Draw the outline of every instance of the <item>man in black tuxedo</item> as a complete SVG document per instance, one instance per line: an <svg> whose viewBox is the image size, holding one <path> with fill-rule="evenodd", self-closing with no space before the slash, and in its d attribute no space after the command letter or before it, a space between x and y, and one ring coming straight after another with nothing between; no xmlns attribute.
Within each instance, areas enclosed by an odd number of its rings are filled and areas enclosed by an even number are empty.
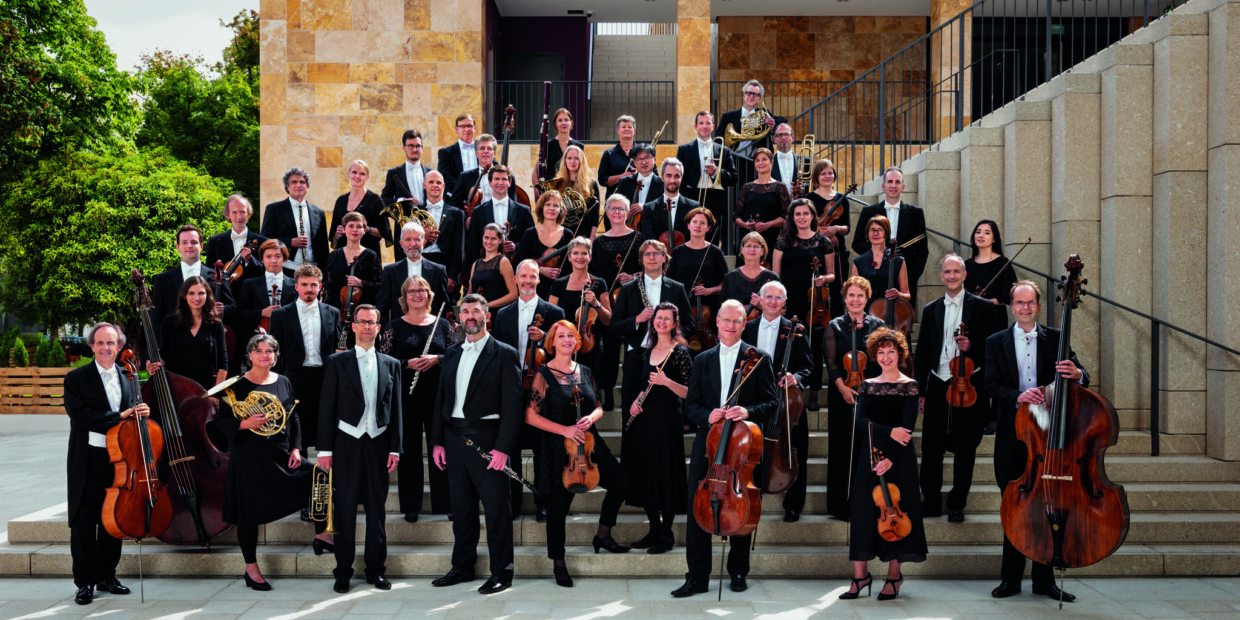
<svg viewBox="0 0 1240 620"><path fill-rule="evenodd" d="M631 206L631 214L640 213L642 205L653 200L664 193L664 185L659 173L655 170L656 156L656 149L648 144L643 143L637 145L633 153L633 163L636 169L636 174L625 176L618 182L615 192L624 196L630 200ZM609 220L606 227L610 228Z"/></svg>
<svg viewBox="0 0 1240 620"><path fill-rule="evenodd" d="M424 230L418 222L412 221L405 224L400 233L400 243L406 258L383 267L376 304L380 311L382 324L387 325L392 319L401 317L400 307L401 291L406 280L416 275L426 279L434 296L431 312L437 314L448 298L448 281L447 272L444 267L423 257L423 249Z"/></svg>
<svg viewBox="0 0 1240 620"><path fill-rule="evenodd" d="M503 227L507 222L509 231L503 243L503 251L511 256L516 252L516 245L512 240L520 240L527 229L534 227L535 223L529 206L518 203L508 194L512 179L511 172L507 167L497 164L491 166L487 174L492 197L483 203L475 210L469 223L466 235L465 256L462 266L462 282L466 282L471 271L473 263L481 257L482 247L482 232L487 224L498 223Z"/></svg>
<svg viewBox="0 0 1240 620"><path fill-rule="evenodd" d="M465 222L464 212L460 209L446 204L444 191L445 186L442 174L437 171L432 171L427 174L424 186L426 201L421 209L430 214L436 224L436 230L425 230L425 246L423 250L424 258L445 267L449 277L447 283L448 301L455 301L464 248ZM404 251L399 245L396 254L397 260L405 258Z"/></svg>
<svg viewBox="0 0 1240 620"><path fill-rule="evenodd" d="M775 127L773 138L776 149L772 169L772 179L785 183L791 195L798 186L798 175L800 171L808 163L809 159L794 152L795 134L790 125L785 122ZM808 192L810 188L803 188Z"/></svg>
<svg viewBox="0 0 1240 620"><path fill-rule="evenodd" d="M924 211L920 208L903 202L900 197L904 191L903 172L897 167L891 167L885 172L883 184L884 200L863 208L859 215L851 245L854 254L860 255L870 251L871 246L865 232L870 218L879 215L885 215L890 223L894 240L901 245L921 235L921 239L900 251L906 262L910 299L915 309L917 305L917 284L924 270L928 257L928 247Z"/></svg>
<svg viewBox="0 0 1240 620"><path fill-rule="evenodd" d="M726 112L721 115L715 136L724 138L726 128L731 127L735 133L741 133L742 127L742 119L746 118L755 112L764 95L764 87L756 80L750 80L742 87L742 108ZM753 155L757 148L763 147L771 149L771 134L770 133L758 140L744 140L735 145L734 151L738 158L744 158L749 164L748 168L751 172ZM768 110L765 126L771 130L775 130L779 124L788 124L788 119L770 114ZM753 176L745 175L745 182L753 180Z"/></svg>
<svg viewBox="0 0 1240 620"><path fill-rule="evenodd" d="M475 147L474 136L476 128L476 123L471 114L465 113L459 115L455 120L455 131L458 137L458 141L439 149L437 155L437 169L442 174L447 187L454 188L459 177L465 172L477 169L479 165L478 159L475 155Z"/></svg>
<svg viewBox="0 0 1240 620"><path fill-rule="evenodd" d="M322 272L314 265L304 265L298 269L293 280L298 299L271 312L270 333L280 344L281 355L278 360L281 372L289 378L295 393L302 402L297 411L302 423L303 445L308 449L317 445L319 400L323 383L325 360L335 351L340 335L340 311L326 303L320 303L318 298L322 283Z"/></svg>
<svg viewBox="0 0 1240 620"><path fill-rule="evenodd" d="M127 595L131 591L116 579L116 569L122 552L122 541L109 534L102 524L102 512L107 490L114 482L114 467L110 462L106 441L108 430L134 415L147 416L150 410L145 403L134 406L132 383L119 372L115 359L126 341L123 332L116 324L100 323L90 329L88 340L94 354L94 362L70 371L64 378L64 406L70 421L70 430L67 465L68 483L68 516L71 533L72 572L77 590L74 600L80 605L91 604L96 589L118 595Z"/></svg>
<svg viewBox="0 0 1240 620"><path fill-rule="evenodd" d="M692 450L688 480L689 506L693 505L695 493L706 474L712 455L706 454L707 438L712 426L730 420L734 422L747 421L762 426L775 415L778 404L777 386L769 355L758 348L757 353L764 359L754 368L752 376L742 385L740 373L735 372L744 364L749 350L756 349L741 340L746 315L743 305L735 300L728 300L721 305L717 318L719 345L698 355L694 360L687 397L686 416L699 426ZM685 583L671 595L680 598L706 592L711 570L712 533L690 518L686 526L686 555L688 570ZM730 589L735 592L747 590L751 533L744 536L731 536L727 570L731 576ZM740 391L736 401L729 406L728 398L739 385Z"/></svg>
<svg viewBox="0 0 1240 620"><path fill-rule="evenodd" d="M444 355L442 372L433 412L432 457L436 466L448 473L453 519L454 544L451 571L431 583L437 588L474 580L479 534L478 503L484 507L491 578L478 590L485 595L499 592L511 586L514 566L514 549L509 488L504 470L511 463L520 468L519 459L509 459L517 448L519 432L523 422L522 383L517 352L514 348L488 336L486 322L489 315L487 301L480 295L473 294L463 297L460 306L460 320L465 333L465 341L450 347ZM475 449L465 444L467 440L475 444ZM479 453L490 455L489 463Z"/></svg>
<svg viewBox="0 0 1240 620"><path fill-rule="evenodd" d="M201 276L209 282L214 282L215 270L201 262L201 232L195 225L188 224L180 226L176 234L177 250L181 257L180 264L157 275L152 280L153 326L158 338L163 317L176 312L179 289L186 278L193 276ZM225 323L231 325L235 308L235 303L228 284L220 286L220 295L215 301L217 314L224 317Z"/></svg>
<svg viewBox="0 0 1240 620"><path fill-rule="evenodd" d="M296 269L304 264L325 263L329 254L328 239L325 215L322 209L306 201L306 195L310 186L310 175L302 168L292 167L283 176L283 184L289 199L269 203L264 209L260 232L263 237L280 239L292 254L284 266L286 275L293 276Z"/></svg>
<svg viewBox="0 0 1240 620"><path fill-rule="evenodd" d="M357 506L361 503L366 509L365 570L367 582L383 590L391 590L391 583L384 577L387 554L385 520L390 473L396 469L402 452L401 370L399 361L376 350L375 342L381 329L378 310L371 304L357 306L352 326L357 346L329 357L325 366L318 421L319 447L317 466L334 472L334 519L337 532L334 541L336 563L334 591L345 594L350 588L349 581L354 571Z"/></svg>
<svg viewBox="0 0 1240 620"><path fill-rule="evenodd" d="M693 141L679 146L676 157L682 164L682 193L696 200L701 193L701 187L710 187L718 174L722 190L707 190L702 204L711 210L717 222L732 221L728 216L727 189L737 187L738 175L732 150L713 141L711 135L715 128L713 117L709 111L700 111L695 118L695 129L697 136Z"/></svg>
<svg viewBox="0 0 1240 620"><path fill-rule="evenodd" d="M556 322L566 319L562 309L538 297L539 269L538 263L530 258L518 264L515 275L519 295L517 300L500 309L493 321L494 336L499 341L512 347L517 351L520 368L524 376L526 355L531 347L542 343L547 328ZM537 448L537 429L531 426L522 426L520 448L533 450L535 464L533 471L538 472L542 457ZM522 485L514 479L511 483L512 513L514 517L518 516L522 501ZM535 496L537 522L546 521L546 510L541 497ZM541 324L531 325L536 315L541 317Z"/></svg>
<svg viewBox="0 0 1240 620"><path fill-rule="evenodd" d="M474 152L478 163L475 168L463 172L447 187L451 188L449 203L458 208L463 208L479 192L483 193L479 203L492 199L492 190L484 176L489 169L493 165L496 152L497 141L495 137L489 134L482 134L476 139ZM445 172L445 183L449 180L448 176Z"/></svg>
<svg viewBox="0 0 1240 620"><path fill-rule="evenodd" d="M666 158L661 165L661 172L663 193L656 198L642 205L641 233L645 239L659 240L659 236L667 232L670 223L675 231L681 233L686 241L691 237L685 215L700 205L695 200L680 194L683 165L677 158ZM707 232L707 239L711 237L713 230Z"/></svg>
<svg viewBox="0 0 1240 620"><path fill-rule="evenodd" d="M252 215L252 205L242 194L232 194L227 198L224 216L232 225L230 230L210 237L207 242L205 264L214 268L218 260L226 265L239 254L244 265L243 276L231 291L235 299L240 297L240 286L244 281L262 274L264 268L256 251L251 251L251 245L256 249L267 238L248 230L247 224Z"/></svg>
<svg viewBox="0 0 1240 620"><path fill-rule="evenodd" d="M955 455L953 486L947 498L949 522L963 522L965 508L972 481L976 453L991 406L984 389L986 371L984 352L986 339L1001 327L992 302L964 291L963 286L966 275L963 257L948 253L940 262L940 276L945 288L945 296L928 303L922 312L916 352L914 377L919 383L923 396L921 484L923 495L923 516L932 517L942 515L943 457L949 450ZM975 364L975 372L968 380L977 389L978 397L974 406L956 409L949 406L946 397L953 375L950 365L960 351ZM968 327L965 334L957 331L962 324Z"/></svg>
<svg viewBox="0 0 1240 620"><path fill-rule="evenodd" d="M744 342L772 354L771 361L775 364L778 386L781 392L785 389L804 391L814 370L810 345L806 335L810 332L803 322L798 323L798 336L789 336L792 324L783 314L787 299L787 291L783 284L777 281L771 281L762 286L759 293L762 300L762 316L746 323L742 336ZM784 522L797 522L804 507L807 486L808 456L808 424L802 412L798 424L792 427L790 437L799 467L799 475L794 483L783 495ZM778 423L780 413L777 409L767 425ZM787 368L782 367L785 355L789 355ZM792 339L792 350L788 352L788 340ZM764 437L769 435L764 428Z"/></svg>
<svg viewBox="0 0 1240 620"><path fill-rule="evenodd" d="M1022 279L1011 288L1011 309L1016 322L1012 329L1003 329L986 339L985 372L984 379L987 393L998 405L999 423L995 438L994 457L995 477L1001 491L1024 472L1027 457L1026 446L1015 438L1015 414L1022 403L1039 404L1048 402L1046 388L1054 382L1057 374L1087 387L1090 378L1071 349L1068 360L1056 360L1060 336L1060 330L1036 324L1037 315L1041 308L1041 291L1036 283ZM1020 593L1026 559L1004 535L1001 584L991 592L993 598L1005 598ZM1032 571L1033 593L1068 602L1074 601L1076 596L1062 591L1054 584L1052 567L1034 562Z"/></svg>
<svg viewBox="0 0 1240 620"><path fill-rule="evenodd" d="M402 134L402 147L406 158L405 162L387 170L384 186L380 195L385 206L401 199L412 199L419 205L424 204L423 182L431 169L421 163L423 147L422 136L420 132L410 129Z"/></svg>
<svg viewBox="0 0 1240 620"><path fill-rule="evenodd" d="M257 254L264 267L263 277L249 279L242 284L240 297L237 311L242 330L237 333L239 343L248 343L249 339L256 333L262 319L267 318L270 326L270 316L282 306L293 303L297 298L294 280L283 273L282 267L288 253L283 244L276 239L265 240L259 247ZM272 290L274 285L276 293L273 299ZM244 350L244 346L239 344L238 349Z"/></svg>

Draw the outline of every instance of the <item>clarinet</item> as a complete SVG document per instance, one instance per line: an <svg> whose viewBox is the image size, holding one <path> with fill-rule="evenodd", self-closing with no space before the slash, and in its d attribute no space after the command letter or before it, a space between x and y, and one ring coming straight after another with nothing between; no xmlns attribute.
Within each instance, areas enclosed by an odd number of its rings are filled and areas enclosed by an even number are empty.
<svg viewBox="0 0 1240 620"><path fill-rule="evenodd" d="M299 237L306 237L305 228L304 217L302 213L302 208L299 204L298 211L298 215ZM307 264L307 255L306 248L299 248L303 264Z"/></svg>
<svg viewBox="0 0 1240 620"><path fill-rule="evenodd" d="M538 494L537 489L509 466L506 465L502 471L515 480L519 482L536 494ZM471 440L465 437L465 444L473 448L487 463L492 462L492 455L484 451L476 444Z"/></svg>

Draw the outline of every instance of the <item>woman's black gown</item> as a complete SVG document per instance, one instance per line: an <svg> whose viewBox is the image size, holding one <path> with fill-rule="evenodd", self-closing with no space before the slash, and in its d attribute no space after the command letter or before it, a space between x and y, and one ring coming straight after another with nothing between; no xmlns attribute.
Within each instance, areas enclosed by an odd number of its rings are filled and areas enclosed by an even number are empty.
<svg viewBox="0 0 1240 620"><path fill-rule="evenodd" d="M738 198L736 217L743 221L769 222L781 218L786 218L791 200L791 196L785 184L779 180L764 184L755 181L744 184ZM760 233L766 241L768 248L774 249L780 232L780 227L771 227ZM745 229L738 229L738 235L743 238Z"/></svg>
<svg viewBox="0 0 1240 620"><path fill-rule="evenodd" d="M828 443L827 484L827 510L830 515L846 521L849 517L849 463L859 451L859 446L851 441L853 434L853 405L849 405L836 387L835 379L846 378L843 356L851 351L853 326L847 315L840 315L829 323L824 355L828 370ZM885 324L880 319L867 315L863 318L863 327L855 333L858 351L864 353L866 340L873 331ZM876 360L868 360L862 376L869 378L878 376L881 371ZM854 456L848 457L851 447Z"/></svg>
<svg viewBox="0 0 1240 620"><path fill-rule="evenodd" d="M325 265L323 288L327 303L342 310L342 319L344 318L343 305L340 297L341 291L347 287L347 278L354 263L349 263L345 256L345 251L342 247L331 252ZM381 278L382 264L378 253L364 247L355 260L356 266L353 275L362 281L360 301L353 304L354 308L362 304L374 305ZM355 343L355 336L351 329L347 328L347 347L353 347Z"/></svg>
<svg viewBox="0 0 1240 620"><path fill-rule="evenodd" d="M630 505L658 511L667 516L686 513L687 490L682 409L685 401L665 386L654 386L644 401L641 414L632 420L628 429L622 433L622 462L632 479L633 485L625 502ZM670 380L688 386L692 369L692 363L689 348L677 344L670 353L663 370ZM637 377L626 385L630 393L622 400L632 403L649 384L647 379L658 367L650 363L650 348L642 352L643 362ZM670 518L664 526L670 529ZM627 410L622 418L628 420Z"/></svg>
<svg viewBox="0 0 1240 620"><path fill-rule="evenodd" d="M500 262L505 259L504 254L500 254L488 260L480 259L474 263L472 276L469 285L470 290L481 295L490 303L508 294L507 282L500 268Z"/></svg>
<svg viewBox="0 0 1240 620"><path fill-rule="evenodd" d="M770 281L780 281L780 277L772 271L763 268L755 279L750 279L738 268L728 272L724 277L720 296L721 302L734 299L740 302L749 309L752 294L760 294L761 287Z"/></svg>
<svg viewBox="0 0 1240 620"><path fill-rule="evenodd" d="M558 306L563 310L566 319L573 322L581 305L581 290L571 290L567 288L570 275L565 275L555 281L551 289L549 297L557 297ZM593 376L600 376L599 362L602 358L603 344L603 334L607 332L607 327L603 325L600 317L595 320L592 331L594 338L594 347L588 352L578 352L576 361L590 369ZM607 284L602 278L594 277L592 290L598 299L607 292ZM607 389L601 386L601 390Z"/></svg>
<svg viewBox="0 0 1240 620"><path fill-rule="evenodd" d="M368 189L365 195L354 211L361 214L365 217L367 226L376 228L380 230L380 236L375 236L368 233L362 236L360 243L363 247L372 250L382 260L381 244L385 239L390 243L398 242L399 238L394 239L387 218L382 215L383 203L381 197ZM342 235L339 239L335 238L335 227L340 224L345 214L349 213L348 206L349 193L345 193L336 199L331 220L333 224L329 233L329 237L332 241L331 245L332 249L344 247L347 243L347 238Z"/></svg>
<svg viewBox="0 0 1240 620"><path fill-rule="evenodd" d="M709 288L721 285L725 275L729 270L725 256L718 246L707 244L703 249L693 249L686 244L682 244L673 249L667 271L667 277L684 285L686 292L690 293L690 309L695 309L698 296L692 295L691 291L695 284L695 277L700 278L702 285ZM720 295L700 295L703 306L711 310L712 316L716 314L721 303Z"/></svg>
<svg viewBox="0 0 1240 620"><path fill-rule="evenodd" d="M214 386L218 369L228 369L228 355L223 322L218 321L211 324L201 324L197 334L192 334L189 327L177 322L178 315L174 313L166 316L161 325L159 351L168 371L194 380L206 390Z"/></svg>
<svg viewBox="0 0 1240 620"><path fill-rule="evenodd" d="M640 232L632 231L627 234L618 236L599 235L594 239L589 267L588 271L609 284L610 288L609 292L618 290L617 277L620 272L631 274L640 273L639 249L644 239ZM606 404L614 405L611 390L615 387L619 373L620 361L623 355L621 339L612 334L610 329L604 329L602 339L602 350L597 368L591 366L604 392L605 410L612 410ZM614 295L611 300L614 306L616 300Z"/></svg>
<svg viewBox="0 0 1240 620"><path fill-rule="evenodd" d="M891 288L899 289L899 275L901 267L904 263L904 256L897 256L895 260L883 260L878 267L874 267L874 258L871 250L853 259L853 264L857 270L857 274L868 280L871 286L870 300L883 297L891 284ZM895 276L889 280L893 267Z"/></svg>
<svg viewBox="0 0 1240 620"><path fill-rule="evenodd" d="M1006 257L1000 256L986 263L979 263L973 258L966 259L965 263L966 275L964 283L964 290L974 294L980 294L982 289L991 284L985 295L987 299L996 299L1006 306L1010 304L1010 290L1017 280L1017 276L1014 270L1008 263ZM996 274L1000 275L996 280Z"/></svg>
<svg viewBox="0 0 1240 620"><path fill-rule="evenodd" d="M531 227L525 231L519 244L513 260L514 270L525 259L539 259L551 248L543 244L539 238L537 227ZM544 300L548 297L554 280L540 273L537 289L537 295ZM566 228L562 228L559 241L555 243L554 249L563 248L573 239L572 231ZM560 255L557 266L563 269L566 264L566 252Z"/></svg>
<svg viewBox="0 0 1240 620"><path fill-rule="evenodd" d="M803 325L811 320L809 294L814 273L812 266L813 259L817 259L819 266L818 275L826 275L828 261L834 261L832 244L828 238L816 232L808 240L795 236L786 240L781 237L778 248L781 253L780 277L788 292L785 314L788 318L797 317ZM814 369L811 373L809 389L820 390L822 386L823 346L823 332L821 327L813 327L810 338Z"/></svg>
<svg viewBox="0 0 1240 620"><path fill-rule="evenodd" d="M835 236L833 245L835 249L835 267L836 279L829 286L832 304L832 316L837 316L845 311L841 291L843 282L848 276L850 262L846 234L840 233ZM805 196L814 206L819 218L823 217L826 212L841 201L843 205L842 214L832 225L842 225L847 226L851 221L851 202L843 194L838 191L830 201L811 191Z"/></svg>

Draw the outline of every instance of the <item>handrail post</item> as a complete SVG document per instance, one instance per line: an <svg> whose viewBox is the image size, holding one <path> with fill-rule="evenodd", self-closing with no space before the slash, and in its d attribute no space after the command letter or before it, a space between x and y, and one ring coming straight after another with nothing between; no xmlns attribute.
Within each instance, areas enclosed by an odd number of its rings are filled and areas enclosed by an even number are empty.
<svg viewBox="0 0 1240 620"><path fill-rule="evenodd" d="M1045 82L1049 82L1052 78L1052 56L1051 49L1053 0L1046 0L1045 31L1045 49L1044 54L1045 76Z"/></svg>
<svg viewBox="0 0 1240 620"><path fill-rule="evenodd" d="M1159 430L1160 426L1160 386L1159 382L1160 374L1160 323L1156 320L1152 320L1151 324L1150 391L1150 426L1151 456L1159 456L1160 446Z"/></svg>
<svg viewBox="0 0 1240 620"><path fill-rule="evenodd" d="M960 19L958 38L959 43L958 47L959 49L957 61L958 67L956 74L956 100L955 111L956 113L955 132L963 131L965 85L966 81L965 74L966 69L965 60L965 42L966 36L965 19L962 12ZM966 9L967 12L972 9Z"/></svg>
<svg viewBox="0 0 1240 620"><path fill-rule="evenodd" d="M886 94L886 63L884 62L879 65L880 71L879 91L878 96L879 102L877 110L877 117L879 137L878 141L880 164L878 168L879 172L886 170L886 134L885 130L886 110L885 96Z"/></svg>

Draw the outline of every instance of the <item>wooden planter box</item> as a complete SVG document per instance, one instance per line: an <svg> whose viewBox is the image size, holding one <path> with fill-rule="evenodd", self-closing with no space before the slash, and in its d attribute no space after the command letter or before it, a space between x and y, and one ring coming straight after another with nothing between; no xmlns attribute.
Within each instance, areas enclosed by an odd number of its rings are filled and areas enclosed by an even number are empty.
<svg viewBox="0 0 1240 620"><path fill-rule="evenodd" d="M0 414L63 414L63 380L66 374L74 369L67 367L57 368L25 367L23 368L0 368Z"/></svg>

